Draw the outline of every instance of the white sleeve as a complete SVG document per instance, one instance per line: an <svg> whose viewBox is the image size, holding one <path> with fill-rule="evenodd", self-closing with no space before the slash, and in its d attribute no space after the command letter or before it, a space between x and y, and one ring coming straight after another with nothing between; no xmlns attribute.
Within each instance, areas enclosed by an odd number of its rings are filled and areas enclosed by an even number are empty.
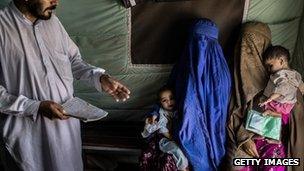
<svg viewBox="0 0 304 171"><path fill-rule="evenodd" d="M8 93L6 89L2 86L0 84L0 112L5 114L12 115L19 117L33 117L31 118L35 121L37 116L39 107L40 105L40 101L33 100L26 97L22 95L16 96L13 95Z"/></svg>
<svg viewBox="0 0 304 171"><path fill-rule="evenodd" d="M73 76L76 80L81 80L87 82L91 85L95 87L97 90L101 92L102 91L100 81L100 76L104 74L105 72L105 70L101 68L96 67L89 64L82 60L81 55L78 48L74 42L69 38L69 55L71 63Z"/></svg>
<svg viewBox="0 0 304 171"><path fill-rule="evenodd" d="M168 121L166 120L160 120L159 123L159 133L168 133L169 131L167 127L167 125Z"/></svg>
<svg viewBox="0 0 304 171"><path fill-rule="evenodd" d="M146 138L159 129L158 124L146 124L144 128L144 131L142 133L142 137L145 138Z"/></svg>
<svg viewBox="0 0 304 171"><path fill-rule="evenodd" d="M85 62L82 58L78 47L77 46L70 37L58 19L61 29L62 29L63 39L65 39L67 43L68 53L69 59L71 63L72 70L73 76L76 80L81 80L96 88L97 90L101 92L102 90L100 82L100 76L104 74L105 74L105 70L101 68L96 67Z"/></svg>

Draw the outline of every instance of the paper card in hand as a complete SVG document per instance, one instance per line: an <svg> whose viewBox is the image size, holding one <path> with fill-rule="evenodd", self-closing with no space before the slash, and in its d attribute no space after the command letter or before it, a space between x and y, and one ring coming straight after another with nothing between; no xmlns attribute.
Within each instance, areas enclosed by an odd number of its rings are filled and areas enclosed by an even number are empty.
<svg viewBox="0 0 304 171"><path fill-rule="evenodd" d="M258 134L265 137L270 138L277 140L280 140L281 126L281 118L279 117L268 116L264 116L260 113L254 110L249 110L248 114L247 115L246 126L244 127L248 130Z"/></svg>
<svg viewBox="0 0 304 171"><path fill-rule="evenodd" d="M81 120L85 122L95 121L103 118L107 116L108 112L105 111L97 107L92 105L85 101L77 97L73 97L75 98L70 99L67 101L62 105L68 116L76 118Z"/></svg>

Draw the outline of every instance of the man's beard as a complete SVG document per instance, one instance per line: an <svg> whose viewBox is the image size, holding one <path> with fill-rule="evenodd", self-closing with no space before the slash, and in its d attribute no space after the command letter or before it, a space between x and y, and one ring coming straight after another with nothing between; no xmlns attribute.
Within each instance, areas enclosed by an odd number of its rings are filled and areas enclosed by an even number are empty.
<svg viewBox="0 0 304 171"><path fill-rule="evenodd" d="M40 0L35 0L37 1L28 1L27 6L28 11L35 17L42 20L46 20L50 19L52 15L51 16L52 12L51 11L46 14L45 13L46 10L54 10L56 7L56 5L48 7L49 8L43 9L43 8L42 4L38 1Z"/></svg>

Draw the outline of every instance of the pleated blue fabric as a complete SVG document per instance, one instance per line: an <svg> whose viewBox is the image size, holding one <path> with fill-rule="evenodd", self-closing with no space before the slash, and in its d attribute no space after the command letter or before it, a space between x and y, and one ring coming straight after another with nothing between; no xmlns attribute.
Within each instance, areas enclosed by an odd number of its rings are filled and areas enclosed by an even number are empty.
<svg viewBox="0 0 304 171"><path fill-rule="evenodd" d="M192 166L195 171L202 171L217 170L225 153L226 129L226 123L231 84L231 79L230 72L218 40L218 29L214 22L208 19L200 19L195 22L191 28L189 39L184 53L174 68L169 83L173 84L175 88L175 92L178 108L179 117L175 129L175 135L188 158Z"/></svg>

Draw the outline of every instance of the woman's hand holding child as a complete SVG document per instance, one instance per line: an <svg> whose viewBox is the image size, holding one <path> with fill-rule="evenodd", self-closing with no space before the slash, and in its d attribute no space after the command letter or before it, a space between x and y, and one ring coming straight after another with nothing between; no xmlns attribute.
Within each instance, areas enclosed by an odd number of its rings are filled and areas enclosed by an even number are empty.
<svg viewBox="0 0 304 171"><path fill-rule="evenodd" d="M249 155L253 157L254 157L258 158L259 156L258 152L257 151L255 143L254 144L253 140L249 139L251 140L249 140L242 145L243 150Z"/></svg>

